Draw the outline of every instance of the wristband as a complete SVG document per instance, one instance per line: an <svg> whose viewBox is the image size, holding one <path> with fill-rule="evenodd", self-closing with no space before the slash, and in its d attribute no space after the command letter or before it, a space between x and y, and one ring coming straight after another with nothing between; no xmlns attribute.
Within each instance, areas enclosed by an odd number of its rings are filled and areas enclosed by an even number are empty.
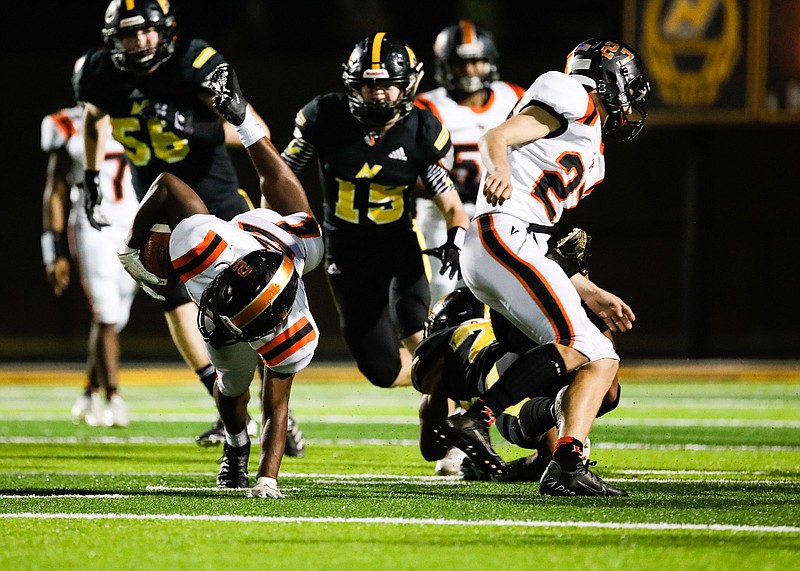
<svg viewBox="0 0 800 571"><path fill-rule="evenodd" d="M455 245L458 248L462 250L465 239L466 230L465 228L457 226L452 228L448 229L447 234L448 237L447 242Z"/></svg>
<svg viewBox="0 0 800 571"><path fill-rule="evenodd" d="M69 257L69 250L66 233L62 231L61 232L51 231L45 231L40 237L43 262L45 266L49 266L50 264L54 263L57 258L62 257Z"/></svg>
<svg viewBox="0 0 800 571"><path fill-rule="evenodd" d="M246 148L252 145L267 135L263 127L255 118L252 114L248 106L245 111L245 118L241 125L233 126L239 135L243 145Z"/></svg>

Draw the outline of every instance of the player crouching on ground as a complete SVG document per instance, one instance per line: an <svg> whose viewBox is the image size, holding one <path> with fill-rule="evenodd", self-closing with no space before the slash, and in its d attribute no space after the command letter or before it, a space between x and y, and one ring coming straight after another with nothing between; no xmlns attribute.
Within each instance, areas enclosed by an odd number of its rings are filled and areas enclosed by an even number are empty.
<svg viewBox="0 0 800 571"><path fill-rule="evenodd" d="M556 426L561 398L571 376L552 379L538 376L530 365L538 356L537 345L498 313L491 311L491 320L486 316L487 308L466 288L460 288L436 303L425 326L425 337L415 352L412 367L412 383L423 394L420 406L420 448L424 458L431 461L443 457L448 445L458 445L467 455L461 470L464 479L510 481L539 481L551 460L558 436ZM598 287L587 278L585 249L590 237L581 230L576 228L546 255L562 268L580 293L588 318L611 339L608 324L598 315L608 315L610 306L618 306L631 320L635 317L629 307L616 296ZM470 428L464 438L453 439L449 424L454 417L447 417L447 399L456 400L468 412L489 389L523 394L519 400L497 415L496 428L509 443L537 452L506 464L492 448L488 431L477 427ZM620 399L620 386L616 377L603 399L598 417L616 408ZM608 487L608 495L628 495L623 491ZM588 466L588 444L583 449L583 463ZM623 332L631 327L617 329Z"/></svg>
<svg viewBox="0 0 800 571"><path fill-rule="evenodd" d="M156 179L141 203L120 259L128 272L143 286L164 282L144 268L138 254L155 222L165 219L172 230L169 247L173 267L200 308L198 324L212 362L218 373L213 393L225 428L225 443L216 485L222 488L249 488L248 469L250 442L246 426L250 384L259 356L265 365L261 393L263 415L257 483L249 492L249 496L284 498L276 483L285 447L290 390L295 374L309 365L318 342L318 330L309 309L301 275L317 266L324 254L320 227L314 218L302 186L264 134L264 130L249 112L232 67L220 64L209 77L205 85L215 94L214 107L236 128L258 174L261 192L271 209L261 208L237 215L229 223L209 214L205 204L193 190L174 175L162 174Z"/></svg>

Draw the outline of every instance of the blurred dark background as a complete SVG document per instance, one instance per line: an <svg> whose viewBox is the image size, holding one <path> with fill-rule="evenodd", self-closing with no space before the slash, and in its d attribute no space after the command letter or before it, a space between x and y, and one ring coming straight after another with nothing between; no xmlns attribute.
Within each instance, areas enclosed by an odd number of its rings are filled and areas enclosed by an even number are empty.
<svg viewBox="0 0 800 571"><path fill-rule="evenodd" d="M766 96L751 86L750 70L764 80L771 72L765 65L745 68L753 55L767 49L766 39L754 33L745 1L737 3L743 12L733 54L741 64L728 78L733 113L707 108L676 109L656 95L648 125L634 143L606 145L607 178L591 197L563 218L562 233L579 224L592 235L590 269L594 281L628 301L638 316L635 330L616 339L623 358L734 358L789 359L798 357L798 248L797 113L777 113L766 118L755 113L752 96ZM295 112L318 93L341 90L341 66L355 42L374 31L387 30L409 42L428 70L420 91L434 88L432 46L437 31L467 16L494 33L501 55L501 77L526 87L543 71L563 68L565 56L580 40L599 35L619 36L633 44L648 5L667 3L610 1L538 2L420 1L386 2L347 0L284 2L248 0L179 0L172 3L183 37L204 37L235 66L247 96L269 125L279 150L290 140ZM0 360L83 360L89 317L76 276L66 296L56 299L45 281L39 247L46 157L39 147L39 125L44 115L74 103L69 82L73 60L99 42L106 1L50 2L36 0L7 7L7 23L17 31L2 40L6 56L3 72L7 127L3 134L2 157L6 203L0 213L0 248L6 264L3 285ZM122 360L157 359L178 361L157 303L140 293L122 340ZM306 276L312 307L322 333L319 358L349 359L338 332L338 320L322 270ZM258 184L244 151L233 151L242 184L255 198ZM772 40L773 50L788 51L788 76L800 69L800 48ZM314 168L302 176L316 212L321 214L321 197ZM785 9L796 15L796 2L774 2Z"/></svg>

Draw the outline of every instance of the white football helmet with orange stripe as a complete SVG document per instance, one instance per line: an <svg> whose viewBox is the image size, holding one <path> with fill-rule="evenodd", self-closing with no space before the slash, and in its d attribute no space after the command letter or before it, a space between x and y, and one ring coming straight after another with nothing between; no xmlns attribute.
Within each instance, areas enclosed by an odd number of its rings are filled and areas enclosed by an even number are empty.
<svg viewBox="0 0 800 571"><path fill-rule="evenodd" d="M444 28L438 35L434 43L435 67L435 80L451 94L460 95L475 93L500 78L497 69L498 52L492 35L469 20L461 20L458 24ZM476 60L485 61L485 72L478 76L468 75L463 72L463 61Z"/></svg>
<svg viewBox="0 0 800 571"><path fill-rule="evenodd" d="M215 347L240 342L250 342L266 336L283 322L292 310L300 280L291 257L278 249L266 248L253 251L238 259L214 278L201 297L198 319L198 326L206 342Z"/></svg>

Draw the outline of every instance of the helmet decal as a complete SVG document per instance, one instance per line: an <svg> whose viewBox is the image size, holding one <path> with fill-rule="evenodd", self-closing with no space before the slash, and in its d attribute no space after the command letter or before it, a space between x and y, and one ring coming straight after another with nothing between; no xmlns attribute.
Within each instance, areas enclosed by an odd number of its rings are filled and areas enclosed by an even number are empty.
<svg viewBox="0 0 800 571"><path fill-rule="evenodd" d="M238 327L242 328L249 324L265 310L285 288L293 276L294 270L294 264L287 255L278 270L255 298L239 312L231 318L231 322ZM243 258L232 264L230 269L242 277L246 277L254 270Z"/></svg>

